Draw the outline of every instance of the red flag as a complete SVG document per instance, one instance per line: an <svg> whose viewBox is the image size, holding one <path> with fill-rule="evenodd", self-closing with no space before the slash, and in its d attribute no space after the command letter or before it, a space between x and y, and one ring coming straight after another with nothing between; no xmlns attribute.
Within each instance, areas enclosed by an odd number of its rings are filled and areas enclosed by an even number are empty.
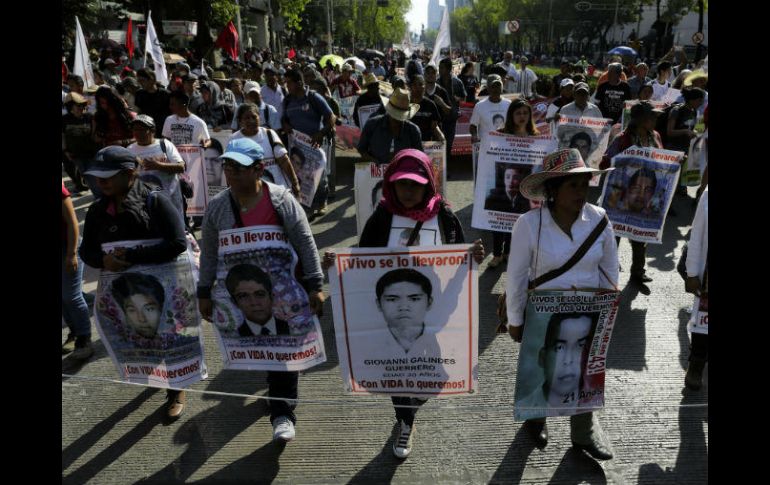
<svg viewBox="0 0 770 485"><path fill-rule="evenodd" d="M233 61L238 59L238 43L239 39L237 31L232 21L232 19L220 34L215 43L215 46L223 48L232 57Z"/></svg>
<svg viewBox="0 0 770 485"><path fill-rule="evenodd" d="M132 19L129 18L128 22L126 38L126 46L128 53L128 57L131 61L133 56L134 50L134 45L132 31Z"/></svg>
<svg viewBox="0 0 770 485"><path fill-rule="evenodd" d="M293 48L288 52L287 57L290 59L294 59L294 58L296 55L296 53L294 49Z"/></svg>

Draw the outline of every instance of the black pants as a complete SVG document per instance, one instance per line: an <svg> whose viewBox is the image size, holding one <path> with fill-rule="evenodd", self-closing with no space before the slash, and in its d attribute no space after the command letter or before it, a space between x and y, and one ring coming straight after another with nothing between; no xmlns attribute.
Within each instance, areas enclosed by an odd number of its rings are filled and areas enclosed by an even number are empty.
<svg viewBox="0 0 770 485"><path fill-rule="evenodd" d="M507 255L510 253L511 236L510 232L505 233L494 231L493 234L493 256L498 257L504 254Z"/></svg>
<svg viewBox="0 0 770 485"><path fill-rule="evenodd" d="M689 360L691 361L708 362L708 334L691 333L691 351Z"/></svg>
<svg viewBox="0 0 770 485"><path fill-rule="evenodd" d="M417 408L408 408L394 407L396 415L396 419L399 421L403 421L411 427L413 425L416 414L418 410ZM410 397L392 396L392 403L395 405L422 406L428 399L423 399Z"/></svg>
<svg viewBox="0 0 770 485"><path fill-rule="evenodd" d="M644 276L645 272L646 256L646 250L647 244L643 242L629 240L632 250L632 256L631 277L639 277ZM616 242L619 248L620 237L616 237Z"/></svg>
<svg viewBox="0 0 770 485"><path fill-rule="evenodd" d="M456 119L451 121L447 121L442 123L442 130L445 136L446 140L446 149L447 155L446 159L448 164L451 157L453 142L455 137L456 125Z"/></svg>
<svg viewBox="0 0 770 485"><path fill-rule="evenodd" d="M268 396L296 400L298 396L298 380L299 372L283 371L268 371L267 375L268 389ZM270 409L270 416L271 424L278 416L287 416L296 425L296 417L293 411L296 407L296 403L291 403L284 401L271 400L269 405Z"/></svg>

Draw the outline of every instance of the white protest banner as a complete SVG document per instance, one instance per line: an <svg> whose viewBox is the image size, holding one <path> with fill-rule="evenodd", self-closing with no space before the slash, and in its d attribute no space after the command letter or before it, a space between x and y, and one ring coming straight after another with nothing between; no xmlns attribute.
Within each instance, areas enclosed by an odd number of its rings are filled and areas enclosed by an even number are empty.
<svg viewBox="0 0 770 485"><path fill-rule="evenodd" d="M303 370L325 362L326 358L320 324L310 308L308 294L294 276L298 258L281 226L253 226L220 231L216 285L212 294L214 306L212 317L226 369L290 371Z"/></svg>
<svg viewBox="0 0 770 485"><path fill-rule="evenodd" d="M294 129L289 137L289 157L299 181L301 189L300 190L299 202L306 207L311 207L314 196L321 178L325 170L326 164L326 154L322 148L313 148L311 137Z"/></svg>
<svg viewBox="0 0 770 485"><path fill-rule="evenodd" d="M587 166L598 169L601 159L607 148L612 127L612 120L603 118L579 117L562 116L556 123L556 137L558 141L558 148L577 148ZM600 176L594 176L591 181L590 186L598 186Z"/></svg>
<svg viewBox="0 0 770 485"><path fill-rule="evenodd" d="M639 100L632 100L630 101L624 101L624 108L621 117L621 122L622 130L625 131L629 123L631 118L630 113L632 107L640 102ZM654 109L662 111L667 106L661 101L656 101L648 100L649 103L651 103Z"/></svg>
<svg viewBox="0 0 770 485"><path fill-rule="evenodd" d="M222 161L218 157L224 153L227 145L232 134L232 130L223 130L216 132L210 132L211 138L211 145L204 150L204 164L206 172L207 188L207 200L210 200L219 193L227 188L226 178L222 166Z"/></svg>
<svg viewBox="0 0 770 485"><path fill-rule="evenodd" d="M354 188L356 211L357 233L359 238L367 221L374 211L382 197L382 182L385 169L388 164L378 164L374 162L359 162L355 164L354 181ZM423 142L424 152L431 158L431 165L438 193L445 196L446 178L446 151L444 142Z"/></svg>
<svg viewBox="0 0 770 485"><path fill-rule="evenodd" d="M469 251L471 245L446 245L438 249L434 247L334 249L337 263L329 270L330 290L340 364L345 390L353 395L380 394L423 397L471 394L478 391L478 276L477 267Z"/></svg>
<svg viewBox="0 0 770 485"><path fill-rule="evenodd" d="M355 163L354 184L354 190L356 210L357 234L360 237L367 221L374 211L382 196L382 187L383 175L386 164L380 165L373 162L360 162Z"/></svg>
<svg viewBox="0 0 770 485"><path fill-rule="evenodd" d="M565 416L589 412L604 406L605 369L607 353L619 303L619 292L612 290L582 290L560 291L538 290L530 293L525 314L526 321L519 354L515 394L514 415L515 420L524 420L552 416Z"/></svg>
<svg viewBox="0 0 770 485"><path fill-rule="evenodd" d="M681 184L687 186L699 186L701 183L701 178L707 162L706 147L706 137L702 135L691 139L690 144L689 152L682 169Z"/></svg>
<svg viewBox="0 0 770 485"><path fill-rule="evenodd" d="M196 291L196 276L191 250L187 250L170 262L161 264L137 264L122 272L101 271L98 279L95 312L97 330L122 380L157 387L186 387L207 377L207 369L203 356L203 343ZM120 248L133 248L157 244L159 240L135 240L102 244L103 251L109 254Z"/></svg>
<svg viewBox="0 0 770 485"><path fill-rule="evenodd" d="M363 130L368 119L372 116L382 107L378 104L376 105L368 105L359 107L358 113L360 126L360 129Z"/></svg>
<svg viewBox="0 0 770 485"><path fill-rule="evenodd" d="M611 164L615 169L607 174L599 203L604 208L617 236L626 237L630 240L653 243L662 243L663 226L677 185L683 152L633 146L612 158Z"/></svg>
<svg viewBox="0 0 770 485"><path fill-rule="evenodd" d="M700 297L695 297L695 302L693 306L691 318L688 322L688 330L693 333L698 333L708 335L708 292L703 292Z"/></svg>
<svg viewBox="0 0 770 485"><path fill-rule="evenodd" d="M359 96L357 95L340 98L336 89L333 98L338 102L340 109L340 119L343 124L350 126L356 126L353 117L355 104Z"/></svg>
<svg viewBox="0 0 770 485"><path fill-rule="evenodd" d="M666 105L670 105L675 104L677 99L681 96L681 90L675 89L670 87L659 101Z"/></svg>
<svg viewBox="0 0 770 485"><path fill-rule="evenodd" d="M519 191L520 182L528 175L541 170L543 157L556 150L556 141L549 137L519 137L491 131L480 143L478 166L471 225L475 228L510 233L515 222L520 215L539 205L525 198Z"/></svg>
<svg viewBox="0 0 770 485"><path fill-rule="evenodd" d="M208 195L207 190L208 186L207 177L207 172L204 161L204 149L198 145L178 145L176 147L181 157L184 159L186 166L184 174L180 174L180 177L184 177L193 187L193 197L187 200L187 210L186 214L189 216L202 216L208 204Z"/></svg>

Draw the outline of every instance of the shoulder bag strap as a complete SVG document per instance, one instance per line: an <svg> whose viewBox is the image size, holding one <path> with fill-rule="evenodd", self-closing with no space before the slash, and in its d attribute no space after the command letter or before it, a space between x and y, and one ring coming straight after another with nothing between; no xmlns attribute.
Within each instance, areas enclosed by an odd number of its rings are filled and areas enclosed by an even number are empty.
<svg viewBox="0 0 770 485"><path fill-rule="evenodd" d="M232 194L228 189L228 196L230 203L232 212L233 212L236 223L236 227L240 228L244 227L244 225L240 215L240 209Z"/></svg>
<svg viewBox="0 0 770 485"><path fill-rule="evenodd" d="M595 243L599 236L609 223L606 215L597 225L578 249L569 260L560 267L541 276L530 282L530 289L536 288L544 283L560 276L573 267L584 256L591 246Z"/></svg>
<svg viewBox="0 0 770 485"><path fill-rule="evenodd" d="M418 221L417 223L412 230L408 241L406 245L411 247L414 243L416 239L423 224L423 221Z"/></svg>

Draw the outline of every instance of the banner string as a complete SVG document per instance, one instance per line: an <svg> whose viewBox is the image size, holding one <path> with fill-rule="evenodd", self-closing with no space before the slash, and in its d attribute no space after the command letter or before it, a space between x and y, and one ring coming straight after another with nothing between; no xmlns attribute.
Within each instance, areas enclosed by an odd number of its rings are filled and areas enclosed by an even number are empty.
<svg viewBox="0 0 770 485"><path fill-rule="evenodd" d="M110 383L135 386L156 389L166 389L198 394L271 401L282 401L292 404L335 405L348 405L352 407L383 406L383 401L318 399L291 399L258 395L172 387L162 388L141 383L129 382L109 378L66 374L62 373L62 377L88 381ZM638 404L596 407L580 407L581 410L600 410L641 409L684 408L707 408L709 403L679 404L661 404L645 403ZM430 406L439 409L463 409L500 408L511 409L511 407L522 410L540 410L544 409L555 410L561 409L554 407L549 408L514 406L495 404L481 405L476 404L472 405L442 405ZM422 405L402 405L390 404L394 407L401 408L420 409ZM443 398L434 399L430 402L442 402Z"/></svg>

